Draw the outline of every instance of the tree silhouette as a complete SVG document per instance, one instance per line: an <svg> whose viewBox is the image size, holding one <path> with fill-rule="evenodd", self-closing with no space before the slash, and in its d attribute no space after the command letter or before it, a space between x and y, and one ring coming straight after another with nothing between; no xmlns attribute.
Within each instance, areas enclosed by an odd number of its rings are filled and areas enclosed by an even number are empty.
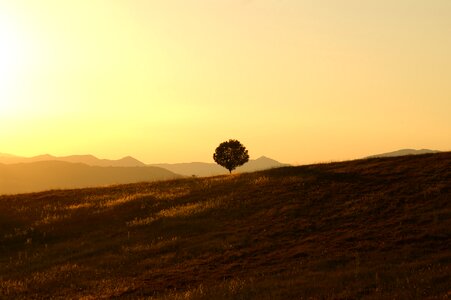
<svg viewBox="0 0 451 300"><path fill-rule="evenodd" d="M248 150L237 140L231 139L230 140L222 143L217 147L213 156L214 161L225 168L231 173L235 168L244 164L249 160Z"/></svg>

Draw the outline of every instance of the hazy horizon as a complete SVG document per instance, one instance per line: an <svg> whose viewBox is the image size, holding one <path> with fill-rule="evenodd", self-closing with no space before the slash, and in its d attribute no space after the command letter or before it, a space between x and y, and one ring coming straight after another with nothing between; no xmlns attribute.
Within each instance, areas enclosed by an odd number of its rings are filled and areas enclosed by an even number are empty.
<svg viewBox="0 0 451 300"><path fill-rule="evenodd" d="M132 158L146 165L156 165L175 164L173 165L182 164L190 164L197 163L216 164L213 160L195 161L187 161L165 162L160 162L146 161L132 155L127 155L120 157L105 157L94 155L90 153L80 154L58 155L54 155L50 153L45 153L36 155L26 156L22 156L11 153L6 153L0 152L0 157L6 154L6 157L11 156L20 158L29 159L36 158L42 156L50 156L56 158L76 157L91 156L99 160L113 161L119 161L128 158ZM359 157L349 158L349 160L358 159L363 159L369 157L374 157L378 155L399 152L399 151L408 150L419 151L421 150L445 152L449 152L451 150L429 149L414 149L404 148L402 149L398 149L394 151L390 151L382 153L373 153L365 156ZM282 164L287 164L295 166L302 164L294 163L288 163L282 160L279 160L275 158L266 156L267 155L262 155L257 157L250 157L250 161L255 161L264 158L274 160ZM304 164L311 164L329 162L334 162L343 161L345 160L336 160L330 159L328 160L307 162ZM5 164L11 164L10 162Z"/></svg>
<svg viewBox="0 0 451 300"><path fill-rule="evenodd" d="M252 0L212 1L208 0L128 1L62 1L0 0L0 152L29 157L48 153L57 156L89 154L106 159L118 159L128 155L147 163L211 162L214 149L222 142L231 138L240 140L248 150L252 160L264 155L283 163L298 164L351 159L408 148L451 151L451 55L451 0L356 1Z"/></svg>
<svg viewBox="0 0 451 300"><path fill-rule="evenodd" d="M54 155L50 153L44 153L36 155L28 156L22 156L11 153L6 153L0 152L0 157L4 157L7 158L11 156L19 158L30 159L39 157L44 156L50 156L56 158L78 157L88 156L86 157L92 156L97 159L100 160L114 161L118 161L122 159L130 158L135 159L147 165L170 164L198 163L204 163L217 164L213 161L182 161L169 163L167 162L148 162L140 159L132 155L128 155L120 157L113 157L113 158L97 156L90 153L81 154L59 155ZM257 157L250 157L250 161L257 160L262 158L266 158L273 159L273 158L264 155ZM277 162L283 163L281 160Z"/></svg>

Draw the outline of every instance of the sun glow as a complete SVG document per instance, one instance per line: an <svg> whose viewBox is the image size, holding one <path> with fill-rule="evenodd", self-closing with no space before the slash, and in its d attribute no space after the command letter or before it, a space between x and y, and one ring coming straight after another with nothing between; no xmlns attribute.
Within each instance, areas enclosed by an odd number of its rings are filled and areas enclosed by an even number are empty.
<svg viewBox="0 0 451 300"><path fill-rule="evenodd" d="M45 153L60 155L88 153L107 158L132 155L149 162L212 161L211 148L227 138L236 138L245 144L254 157L264 155L289 163L298 163L348 159L405 148L449 149L451 126L449 115L451 108L449 79L451 75L451 0L362 1L308 0L272 1L268 0L254 1L235 0L225 1L195 0L147 1L143 0L117 1L0 0L0 152L30 156Z"/></svg>
<svg viewBox="0 0 451 300"><path fill-rule="evenodd" d="M0 71L1 81L6 80L12 76L10 75L15 75L26 65L29 58L28 52L31 51L24 34L20 27L9 17L4 15L0 15Z"/></svg>
<svg viewBox="0 0 451 300"><path fill-rule="evenodd" d="M9 16L5 14L0 14L0 114L3 118L13 115L20 107L20 102L15 96L20 89L22 79L29 70L32 59L33 48L30 40L26 38L26 31Z"/></svg>

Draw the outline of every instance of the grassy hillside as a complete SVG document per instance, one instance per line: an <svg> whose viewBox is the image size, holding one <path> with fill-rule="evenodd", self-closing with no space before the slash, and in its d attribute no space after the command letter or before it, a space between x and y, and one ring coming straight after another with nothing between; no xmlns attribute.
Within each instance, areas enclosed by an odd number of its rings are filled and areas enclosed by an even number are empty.
<svg viewBox="0 0 451 300"><path fill-rule="evenodd" d="M56 191L0 197L0 299L41 298L51 297L95 299L103 297L166 299L233 299L366 298L370 299L393 298L404 299L445 298L451 296L451 157L449 153L391 158L383 158L298 167L289 167L248 174L124 185L107 188Z"/></svg>

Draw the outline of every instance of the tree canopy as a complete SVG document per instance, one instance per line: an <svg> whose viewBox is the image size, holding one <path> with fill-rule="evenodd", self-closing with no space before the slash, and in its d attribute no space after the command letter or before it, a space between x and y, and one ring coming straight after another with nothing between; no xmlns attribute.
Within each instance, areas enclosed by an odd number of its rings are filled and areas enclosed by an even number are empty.
<svg viewBox="0 0 451 300"><path fill-rule="evenodd" d="M213 156L214 161L225 168L231 173L235 168L244 164L249 161L248 150L237 140L231 139L222 143L217 147Z"/></svg>

